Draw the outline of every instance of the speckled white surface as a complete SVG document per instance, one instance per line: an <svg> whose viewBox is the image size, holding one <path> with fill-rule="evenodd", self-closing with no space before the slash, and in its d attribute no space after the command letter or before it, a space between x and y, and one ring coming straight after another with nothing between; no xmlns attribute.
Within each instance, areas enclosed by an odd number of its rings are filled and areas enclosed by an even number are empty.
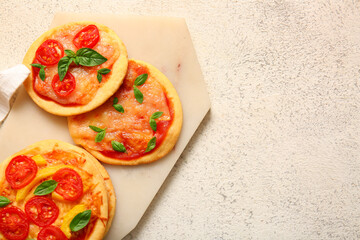
<svg viewBox="0 0 360 240"><path fill-rule="evenodd" d="M0 2L0 62L3 69L21 62L26 50L34 39L47 29L56 11L113 13L124 15L155 15L185 17L191 33L211 99L212 108L179 160L138 226L126 239L351 239L360 239L360 111L359 79L360 81L360 3L348 1L269 1L265 3L254 1L219 0L215 1L180 0L162 1L83 1L21 1L9 0Z"/></svg>

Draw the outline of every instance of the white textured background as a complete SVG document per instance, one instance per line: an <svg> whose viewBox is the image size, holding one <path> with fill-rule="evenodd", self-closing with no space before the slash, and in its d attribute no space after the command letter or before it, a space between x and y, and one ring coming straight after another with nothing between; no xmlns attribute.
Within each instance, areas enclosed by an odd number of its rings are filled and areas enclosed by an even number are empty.
<svg viewBox="0 0 360 240"><path fill-rule="evenodd" d="M126 15L167 16L182 17L186 19L204 75L212 104L211 110L194 136L138 226L126 239L346 239L360 239L360 110L360 2L356 1L250 1L223 0L213 1L201 0L142 1L138 0L116 1L62 1L50 0L38 1L0 0L0 56L1 69L20 63L31 42L47 29L56 11L110 13Z"/></svg>

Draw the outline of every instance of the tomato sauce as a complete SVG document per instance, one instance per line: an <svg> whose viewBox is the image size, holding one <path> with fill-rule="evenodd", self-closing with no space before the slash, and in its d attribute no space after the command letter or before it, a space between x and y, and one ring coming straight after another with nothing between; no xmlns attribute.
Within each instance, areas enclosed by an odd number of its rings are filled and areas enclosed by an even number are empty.
<svg viewBox="0 0 360 240"><path fill-rule="evenodd" d="M127 153L117 152L113 150L114 151L101 151L101 153L105 156L118 159L125 160L131 160L136 159L150 153L151 152L145 152L145 150L141 152L129 154ZM154 149L161 145L166 136L167 131L170 126L172 121L161 121L157 123L157 130L154 135L156 138L156 146ZM130 144L129 142L125 141L123 143L126 149L127 148L128 148ZM169 112L172 113L172 111Z"/></svg>

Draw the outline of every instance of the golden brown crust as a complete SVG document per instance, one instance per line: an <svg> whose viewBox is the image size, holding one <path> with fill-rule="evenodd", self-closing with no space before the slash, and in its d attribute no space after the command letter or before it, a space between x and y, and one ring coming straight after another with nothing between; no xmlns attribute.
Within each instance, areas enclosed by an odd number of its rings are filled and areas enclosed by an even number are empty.
<svg viewBox="0 0 360 240"><path fill-rule="evenodd" d="M68 143L57 140L45 140L33 144L5 159L3 163L0 166L0 182L5 182L5 170L10 161L17 155L33 155L42 154L50 152L54 150L63 150L80 156L86 160L81 169L93 175L92 179L91 177L93 187L93 192L98 192L101 197L102 204L100 207L100 213L99 217L96 221L92 232L88 239L95 239L102 240L106 230L103 220L107 221L108 217L108 197L106 188L104 180L101 176L99 171L93 163L96 159L83 149ZM60 214L67 214L62 211L60 206ZM28 199L34 195L30 194L26 199ZM15 205L19 203L14 202Z"/></svg>
<svg viewBox="0 0 360 240"><path fill-rule="evenodd" d="M108 173L102 164L93 157L93 162L95 165L95 166L99 171L103 177L104 179L106 189L108 192L108 220L105 231L105 235L109 230L111 226L113 218L114 218L116 206L116 197L114 188L112 182Z"/></svg>
<svg viewBox="0 0 360 240"><path fill-rule="evenodd" d="M47 111L55 115L66 116L74 115L90 111L104 103L108 98L112 96L122 83L122 81L126 74L128 62L126 48L124 44L114 31L103 25L92 22L74 22L51 29L46 32L42 35L31 45L24 58L23 63L26 66L31 70L30 64L32 63L36 53L36 51L41 44L55 32L62 28L77 24L96 25L100 31L106 31L113 39L114 46L117 44L121 55L113 65L111 76L109 78L97 92L94 98L87 104L79 106L65 106L57 103L51 100L46 100L37 95L33 88L33 78L31 73L24 83L25 88L30 96L37 105Z"/></svg>
<svg viewBox="0 0 360 240"><path fill-rule="evenodd" d="M128 61L133 61L141 65L146 66L153 77L155 79L163 86L165 92L172 109L173 109L173 119L171 124L163 141L160 146L156 148L150 153L136 159L130 160L121 160L105 156L100 152L87 147L83 140L80 138L75 138L74 128L69 127L69 130L72 136L75 143L81 145L94 156L99 160L106 163L110 164L119 165L137 165L141 164L150 163L159 159L163 157L171 151L175 145L180 134L182 126L182 122L183 118L181 102L175 89L172 84L166 76L156 68L152 65L143 61L133 59ZM68 120L69 126L71 125L71 116Z"/></svg>

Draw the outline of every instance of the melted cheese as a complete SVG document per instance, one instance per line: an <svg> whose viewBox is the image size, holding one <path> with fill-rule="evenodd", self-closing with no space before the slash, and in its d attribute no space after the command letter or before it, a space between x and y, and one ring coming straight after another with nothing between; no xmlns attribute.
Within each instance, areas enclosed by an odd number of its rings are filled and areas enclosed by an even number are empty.
<svg viewBox="0 0 360 240"><path fill-rule="evenodd" d="M27 185L23 188L18 190L16 196L16 201L22 201L27 195L30 191L32 189L43 180L48 177L54 175L55 173L56 172L62 168L69 168L74 169L74 167L73 166L65 165L55 165L57 166L52 166L44 168L39 170L35 178Z"/></svg>
<svg viewBox="0 0 360 240"><path fill-rule="evenodd" d="M91 101L100 87L106 80L110 74L103 76L102 83L99 84L97 77L97 70L103 68L107 68L111 69L118 56L117 52L113 45L113 41L109 34L99 29L100 39L96 46L93 49L108 59L106 62L98 66L90 67L77 66L74 62L70 66L68 71L76 78L76 88L71 94L64 98L56 95L51 85L52 79L58 72L58 65L48 66L45 69L45 81L40 80L39 75L35 76L34 85L35 91L41 96L51 99L60 104L76 104L83 105ZM73 38L76 34L79 31L87 25L72 25L64 29L57 31L48 38L50 39L54 39L60 42L63 46L64 50L68 49L75 52L78 50L72 42ZM33 62L37 62L36 58Z"/></svg>
<svg viewBox="0 0 360 240"><path fill-rule="evenodd" d="M79 155L71 151L66 151L57 149L50 152L44 153L40 156L36 150L29 154L35 156L31 157L37 162L39 169L36 178L24 188L17 191L11 188L4 175L0 184L0 194L9 198L14 206L18 207L24 211L24 206L28 200L34 197L33 190L41 181L50 179L53 174L58 170L64 167L74 169L79 173L83 181L84 189L83 197L77 201L74 202L65 200L60 195L55 192L53 192L51 196L56 205L59 209L59 216L52 225L61 228L64 222L71 222L70 215L66 215L75 207L80 205L85 206L85 210L90 209L95 213L99 212L100 210L101 203L97 200L98 196L97 192L92 192L96 185L92 183L92 179L93 175L82 169L82 165L87 161ZM35 240L41 228L34 224L30 224L30 226L28 238ZM43 160L45 160L47 166L45 166ZM4 238L0 233L0 239ZM14 198L16 194L17 200Z"/></svg>
<svg viewBox="0 0 360 240"><path fill-rule="evenodd" d="M133 87L134 82L139 73L140 68L140 74L148 70L140 66L133 61L129 61L129 67L127 75L124 80L123 84L113 97L100 107L90 112L72 117L69 125L71 134L74 139L80 139L82 145L94 150L101 151L113 151L111 141L115 140L124 144L129 155L144 152L150 139L155 135L150 126L149 121L151 115L155 112L159 111L163 112L162 116L155 121L170 121L171 119L169 107L167 103L166 95L162 86L150 73L148 78L144 84L138 87L143 94L144 100L142 104L138 103L134 96ZM97 144L94 140L97 133L89 128L90 124L102 128L107 128L105 139ZM117 112L113 106L113 100L116 96L119 100L118 104L122 105L124 109L124 113Z"/></svg>

